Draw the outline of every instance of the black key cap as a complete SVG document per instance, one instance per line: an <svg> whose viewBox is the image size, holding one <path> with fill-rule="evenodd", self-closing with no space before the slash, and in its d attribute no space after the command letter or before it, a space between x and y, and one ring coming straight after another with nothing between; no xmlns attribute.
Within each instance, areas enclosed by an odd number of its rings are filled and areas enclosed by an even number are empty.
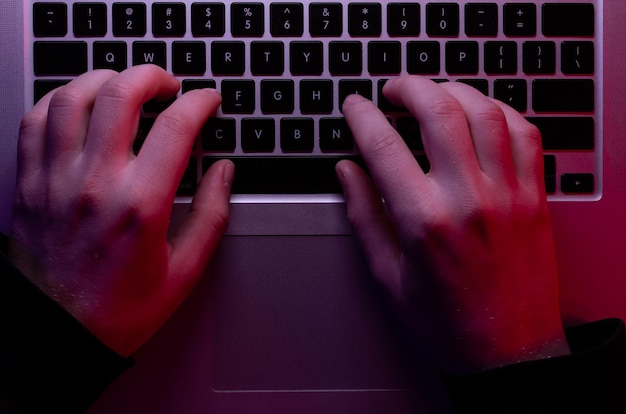
<svg viewBox="0 0 626 414"><path fill-rule="evenodd" d="M190 42L176 41L172 43L172 70L175 75L203 75L206 71L206 46L204 42Z"/></svg>
<svg viewBox="0 0 626 414"><path fill-rule="evenodd" d="M329 43L329 69L331 74L336 75L360 75L362 72L363 63L362 58L362 44L359 42L352 42L334 41Z"/></svg>
<svg viewBox="0 0 626 414"><path fill-rule="evenodd" d="M238 37L257 36L259 37L263 35L264 31L264 5L261 3L231 3L231 32L233 36Z"/></svg>
<svg viewBox="0 0 626 414"><path fill-rule="evenodd" d="M346 97L352 94L357 94L364 97L369 100L372 100L372 81L369 79L360 79L356 80L339 80L339 108L341 108Z"/></svg>
<svg viewBox="0 0 626 414"><path fill-rule="evenodd" d="M589 173L577 173L575 174L563 174L561 177L561 190L563 193L574 194L580 194L593 193L595 188L594 175Z"/></svg>
<svg viewBox="0 0 626 414"><path fill-rule="evenodd" d="M222 37L225 33L225 7L223 3L193 3L191 7L191 16L192 34L196 37Z"/></svg>
<svg viewBox="0 0 626 414"><path fill-rule="evenodd" d="M595 30L595 14L594 5L590 3L581 4L569 3L548 3L543 5L542 10L542 33L546 36L574 36L589 37L594 36Z"/></svg>
<svg viewBox="0 0 626 414"><path fill-rule="evenodd" d="M384 86L388 79L379 79L377 83L377 105L380 110L387 113L396 112L406 112L406 109L394 105L384 96L383 91Z"/></svg>
<svg viewBox="0 0 626 414"><path fill-rule="evenodd" d="M312 3L309 7L309 29L310 35L315 37L332 36L340 36L343 32L343 20L342 3Z"/></svg>
<svg viewBox="0 0 626 414"><path fill-rule="evenodd" d="M581 74L593 74L595 70L594 57L594 46L593 42L582 42L568 41L561 44L561 69L564 74L572 74L576 75Z"/></svg>
<svg viewBox="0 0 626 414"><path fill-rule="evenodd" d="M314 121L310 118L281 118L280 125L280 131L281 149L285 152L294 152L309 153L313 151L314 145Z"/></svg>
<svg viewBox="0 0 626 414"><path fill-rule="evenodd" d="M270 8L270 31L273 36L296 37L302 36L304 28L303 13L303 5L300 3L271 3Z"/></svg>
<svg viewBox="0 0 626 414"><path fill-rule="evenodd" d="M211 43L211 68L214 75L229 75L238 76L243 74L245 70L245 57L244 53L245 47L243 42L226 42L216 41Z"/></svg>
<svg viewBox="0 0 626 414"><path fill-rule="evenodd" d="M517 73L517 44L514 42L485 42L485 57L484 66L486 74L513 74Z"/></svg>
<svg viewBox="0 0 626 414"><path fill-rule="evenodd" d="M463 41L459 42L446 42L446 70L448 74L477 74L479 67L479 50L477 42L467 42Z"/></svg>
<svg viewBox="0 0 626 414"><path fill-rule="evenodd" d="M127 42L105 41L98 41L93 43L93 65L94 69L111 69L120 72L128 68L127 47Z"/></svg>
<svg viewBox="0 0 626 414"><path fill-rule="evenodd" d="M67 80L51 80L45 79L47 80L35 80L34 85L34 92L33 96L34 100L34 103L36 103L48 93L55 89L65 85L71 81Z"/></svg>
<svg viewBox="0 0 626 414"><path fill-rule="evenodd" d="M324 152L348 152L352 150L354 145L353 136L344 118L321 118L319 124L319 141L320 149Z"/></svg>
<svg viewBox="0 0 626 414"><path fill-rule="evenodd" d="M68 31L67 5L63 3L33 3L33 30L35 37L64 37Z"/></svg>
<svg viewBox="0 0 626 414"><path fill-rule="evenodd" d="M241 122L241 144L243 152L273 152L276 142L275 135L275 120L271 118L244 118Z"/></svg>
<svg viewBox="0 0 626 414"><path fill-rule="evenodd" d="M113 25L113 32L114 36L125 37L144 37L147 31L146 14L146 5L143 3L114 3L112 7Z"/></svg>
<svg viewBox="0 0 626 414"><path fill-rule="evenodd" d="M399 74L401 70L401 46L400 42L386 41L373 41L368 43L368 70L370 74L382 75L380 74L392 75Z"/></svg>
<svg viewBox="0 0 626 414"><path fill-rule="evenodd" d="M105 35L107 31L107 6L103 3L75 3L73 7L73 31L75 36L80 37L101 37Z"/></svg>
<svg viewBox="0 0 626 414"><path fill-rule="evenodd" d="M397 121L397 125L396 129L403 139L409 148L409 149L417 151L421 151L424 149L422 140L421 136L421 132L418 121L413 117L400 117Z"/></svg>
<svg viewBox="0 0 626 414"><path fill-rule="evenodd" d="M323 64L324 60L323 55L323 47L321 42L290 42L290 70L293 75L321 75L323 72Z"/></svg>
<svg viewBox="0 0 626 414"><path fill-rule="evenodd" d="M424 41L411 41L407 43L407 71L411 74L430 74L432 75L439 74L440 70L440 45L438 42Z"/></svg>
<svg viewBox="0 0 626 414"><path fill-rule="evenodd" d="M496 4L492 3L471 3L465 5L465 33L469 36L496 36L498 32L498 8Z"/></svg>
<svg viewBox="0 0 626 414"><path fill-rule="evenodd" d="M167 70L166 42L158 42L138 41L133 43L133 66L144 64L155 64Z"/></svg>
<svg viewBox="0 0 626 414"><path fill-rule="evenodd" d="M234 152L236 145L236 121L232 118L209 118L203 127L201 133L201 140L203 149L207 151L224 152Z"/></svg>
<svg viewBox="0 0 626 414"><path fill-rule="evenodd" d="M426 32L431 36L459 36L459 5L451 3L430 3L426 5Z"/></svg>
<svg viewBox="0 0 626 414"><path fill-rule="evenodd" d="M532 91L533 109L537 112L593 112L595 107L594 102L594 81L590 79L576 79L558 80L534 79L532 85L533 93Z"/></svg>
<svg viewBox="0 0 626 414"><path fill-rule="evenodd" d="M471 79L457 79L457 82L463 83L473 87L482 93L486 96L489 96L489 83L487 79L481 79L473 78Z"/></svg>
<svg viewBox="0 0 626 414"><path fill-rule="evenodd" d="M524 42L522 49L523 49L523 71L527 74L554 74L556 71L556 48L554 42L537 41L539 42L532 41L528 42Z"/></svg>
<svg viewBox="0 0 626 414"><path fill-rule="evenodd" d="M196 158L191 158L180 182L177 189L177 196L192 196L196 193L198 179L197 166L197 162Z"/></svg>
<svg viewBox="0 0 626 414"><path fill-rule="evenodd" d="M171 104L175 102L176 97L169 98L171 99L161 100L153 99L145 103L142 107L144 114L158 114L162 112L168 108Z"/></svg>
<svg viewBox="0 0 626 414"><path fill-rule="evenodd" d="M526 112L528 107L527 96L527 83L525 79L498 79L494 81L494 98L500 100L513 108L519 112Z"/></svg>
<svg viewBox="0 0 626 414"><path fill-rule="evenodd" d="M221 84L222 105L221 106L223 113L240 113L247 114L254 112L255 106L255 83L251 80L224 80Z"/></svg>
<svg viewBox="0 0 626 414"><path fill-rule="evenodd" d="M251 70L254 75L282 75L284 71L284 44L281 42L270 41L266 42L260 42L256 41L251 43Z"/></svg>
<svg viewBox="0 0 626 414"><path fill-rule="evenodd" d="M382 29L382 9L380 4L376 3L350 3L348 6L348 30L350 35L356 37L361 36L376 37L381 35Z"/></svg>
<svg viewBox="0 0 626 414"><path fill-rule="evenodd" d="M213 88L214 89L216 88L216 84L215 80L207 79L187 79L182 81L182 92L183 94L189 91L199 89Z"/></svg>
<svg viewBox="0 0 626 414"><path fill-rule="evenodd" d="M87 49L87 43L79 41L66 42L42 41L38 41L33 44L34 50L34 69L35 75L44 76L66 75L70 76L77 75L87 72L88 68Z"/></svg>
<svg viewBox="0 0 626 414"><path fill-rule="evenodd" d="M387 31L390 36L419 36L421 28L420 25L420 5L417 3L389 3L387 11Z"/></svg>
<svg viewBox="0 0 626 414"><path fill-rule="evenodd" d="M186 13L185 4L181 3L153 3L152 8L152 29L154 37L180 37L184 35L186 31Z"/></svg>
<svg viewBox="0 0 626 414"><path fill-rule="evenodd" d="M537 14L536 5L531 3L511 3L507 4L504 4L503 15L504 32L506 36L535 36L537 28Z"/></svg>
<svg viewBox="0 0 626 414"><path fill-rule="evenodd" d="M265 114L289 114L294 112L294 89L293 80L261 80L261 111Z"/></svg>
<svg viewBox="0 0 626 414"><path fill-rule="evenodd" d="M540 131L542 135L543 150L593 150L595 146L595 123L593 117L528 117L528 121L535 125Z"/></svg>
<svg viewBox="0 0 626 414"><path fill-rule="evenodd" d="M544 155L544 178L546 193L551 194L556 193L556 157L553 155Z"/></svg>
<svg viewBox="0 0 626 414"><path fill-rule="evenodd" d="M302 80L300 83L300 111L304 114L330 114L333 110L333 82L330 80Z"/></svg>

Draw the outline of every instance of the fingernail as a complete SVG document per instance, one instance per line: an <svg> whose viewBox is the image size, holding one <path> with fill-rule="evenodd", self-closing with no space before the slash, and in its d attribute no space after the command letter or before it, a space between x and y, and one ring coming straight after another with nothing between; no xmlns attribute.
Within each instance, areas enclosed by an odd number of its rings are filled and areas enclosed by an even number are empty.
<svg viewBox="0 0 626 414"><path fill-rule="evenodd" d="M216 94L221 96L221 93L217 90L214 88L204 88L203 90L207 92L212 94Z"/></svg>
<svg viewBox="0 0 626 414"><path fill-rule="evenodd" d="M234 173L235 171L234 164L229 160L224 167L223 171L224 177L224 184L227 188L231 188L234 178Z"/></svg>

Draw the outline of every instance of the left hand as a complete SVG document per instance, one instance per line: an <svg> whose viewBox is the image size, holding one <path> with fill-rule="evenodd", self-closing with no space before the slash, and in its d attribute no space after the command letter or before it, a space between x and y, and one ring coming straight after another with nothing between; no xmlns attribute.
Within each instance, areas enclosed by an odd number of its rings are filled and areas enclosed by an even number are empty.
<svg viewBox="0 0 626 414"><path fill-rule="evenodd" d="M110 71L96 71L82 75L67 85L47 95L25 116L20 129L18 180L10 244L10 256L15 264L30 280L67 310L98 338L115 351L124 356L131 354L157 330L184 299L198 280L227 226L233 167L229 161L217 162L200 183L187 219L170 241L166 238L175 193L190 157L192 146L203 124L219 105L222 99L215 90L192 91L183 95L158 117L137 157L132 154L132 143L135 138L142 104L151 99L173 97L179 89L178 81L157 66L147 65L130 68L120 74Z"/></svg>

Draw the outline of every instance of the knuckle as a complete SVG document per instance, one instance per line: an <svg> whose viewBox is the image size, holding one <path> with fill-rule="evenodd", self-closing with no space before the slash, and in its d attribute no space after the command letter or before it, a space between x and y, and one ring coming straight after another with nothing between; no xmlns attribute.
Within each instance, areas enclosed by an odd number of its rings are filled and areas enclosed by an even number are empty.
<svg viewBox="0 0 626 414"><path fill-rule="evenodd" d="M457 100L450 96L441 96L429 103L428 110L430 112L434 115L438 117L444 117L457 116L460 114L465 114L460 104Z"/></svg>
<svg viewBox="0 0 626 414"><path fill-rule="evenodd" d="M182 138L191 136L195 134L192 121L187 114L180 112L176 112L169 110L159 115L157 121L158 129L162 130L173 137L180 137Z"/></svg>
<svg viewBox="0 0 626 414"><path fill-rule="evenodd" d="M372 151L377 154L383 156L392 154L396 153L401 149L400 145L402 141L401 137L399 135L391 126L385 127L375 131L373 131L374 138L372 145Z"/></svg>

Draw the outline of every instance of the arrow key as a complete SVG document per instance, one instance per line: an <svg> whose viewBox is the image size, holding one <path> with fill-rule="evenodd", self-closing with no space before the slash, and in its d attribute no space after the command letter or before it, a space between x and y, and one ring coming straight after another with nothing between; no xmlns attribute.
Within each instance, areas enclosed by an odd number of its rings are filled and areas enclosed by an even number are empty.
<svg viewBox="0 0 626 414"><path fill-rule="evenodd" d="M563 174L561 177L561 189L563 193L575 194L588 193L593 193L595 188L594 181L594 175L590 173L579 173L575 174Z"/></svg>

